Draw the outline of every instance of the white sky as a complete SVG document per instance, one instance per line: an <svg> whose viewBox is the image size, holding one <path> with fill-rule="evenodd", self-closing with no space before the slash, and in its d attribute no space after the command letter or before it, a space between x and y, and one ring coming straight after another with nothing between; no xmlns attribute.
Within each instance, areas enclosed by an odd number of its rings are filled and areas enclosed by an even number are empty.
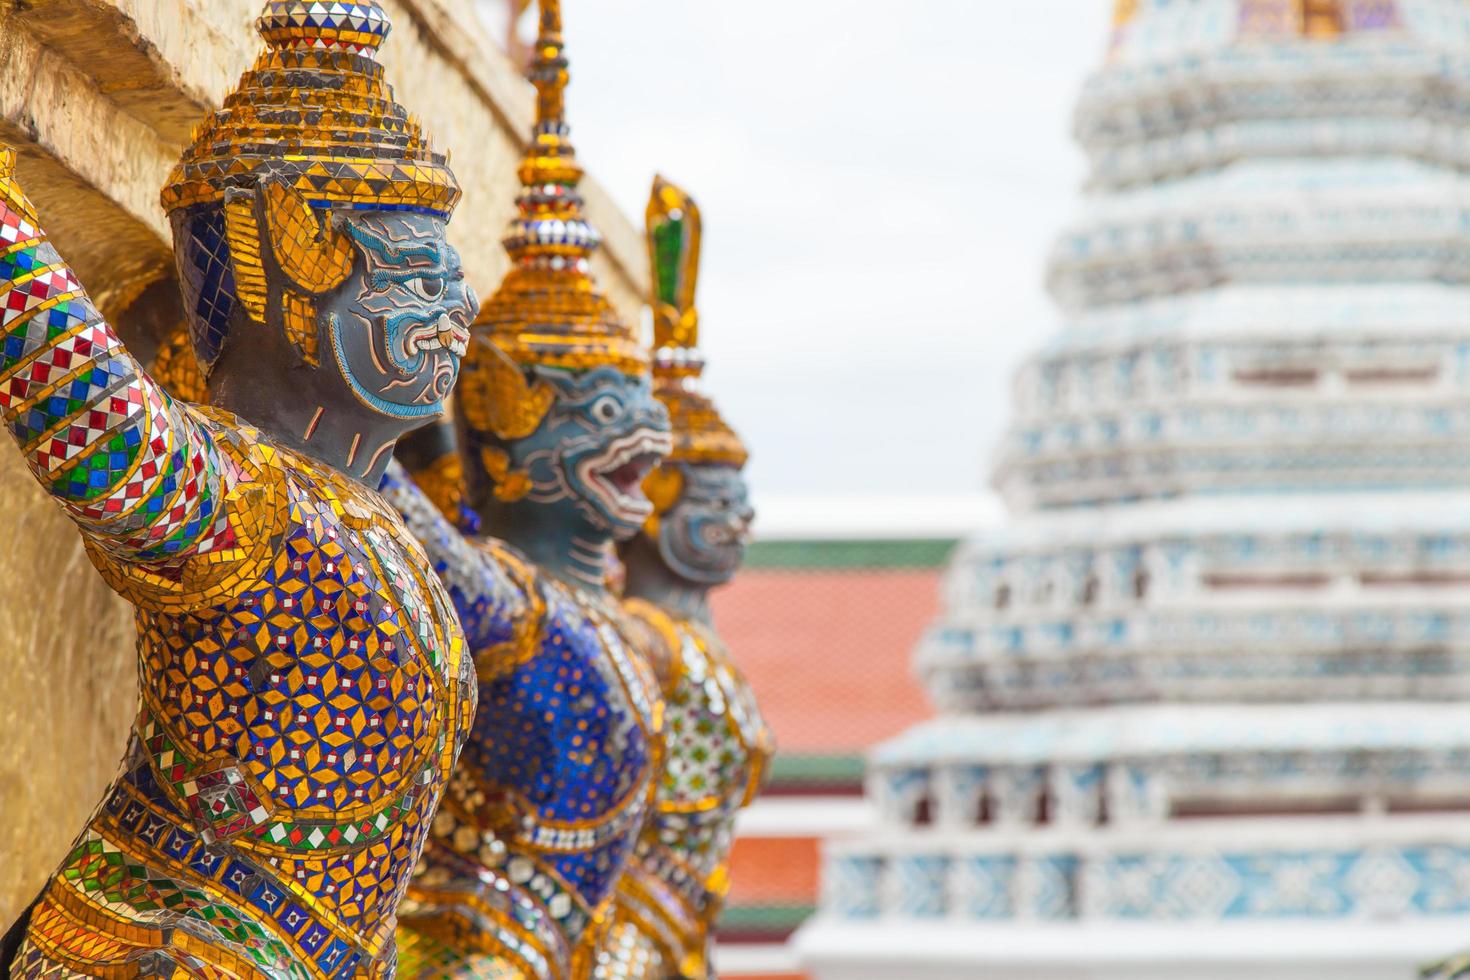
<svg viewBox="0 0 1470 980"><path fill-rule="evenodd" d="M1069 136L1072 106L1083 78L1103 55L1112 0L774 0L734 3L712 0L564 0L566 38L572 63L569 116L580 157L638 222L655 168L685 187L700 202L706 230L699 295L709 390L753 449L750 475L758 499L973 494L984 487L990 453L1007 417L1010 374L1058 321L1040 283L1051 239L1074 207L1084 165Z"/></svg>

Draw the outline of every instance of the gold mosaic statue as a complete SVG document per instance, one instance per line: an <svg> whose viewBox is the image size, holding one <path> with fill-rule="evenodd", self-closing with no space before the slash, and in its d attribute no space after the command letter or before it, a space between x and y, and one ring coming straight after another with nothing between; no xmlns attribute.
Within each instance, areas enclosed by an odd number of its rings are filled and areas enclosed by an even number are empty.
<svg viewBox="0 0 1470 980"><path fill-rule="evenodd" d="M694 201L674 185L656 177L647 210L647 235L653 279L655 393L669 411L673 433L673 453L645 483L657 511L621 550L626 567L626 608L641 628L641 648L655 666L663 684L665 715L663 767L652 814L618 887L608 929L600 941L598 978L705 978L711 976L710 949L713 929L729 884L728 866L737 811L751 803L764 779L774 747L749 688L711 622L708 592L733 578L742 561L753 515L741 471L747 459L746 447L698 386L703 367L695 299L701 232L700 213Z"/></svg>
<svg viewBox="0 0 1470 980"><path fill-rule="evenodd" d="M479 677L480 710L403 909L399 939L402 977L521 977L555 980L589 977L596 946L583 941L601 926L615 885L649 812L657 771L662 707L656 682L635 647L620 605L606 588L611 543L636 533L654 509L642 492L642 481L669 449L668 416L652 391L647 350L611 307L587 268L599 236L584 216L578 186L582 173L569 140L562 98L568 79L558 0L543 0L532 77L538 93L537 123L521 165L517 212L503 240L513 265L475 324L456 404L459 446L465 478L463 502L494 538L478 537L452 525L396 465L384 488L434 560L460 614ZM442 459L442 443L403 454L410 465ZM427 483L444 484L444 472L416 467Z"/></svg>
<svg viewBox="0 0 1470 980"><path fill-rule="evenodd" d="M390 24L376 1L269 0L257 24L267 46L220 109L204 123L162 192L172 225L192 351L213 407L177 402L131 358L50 243L18 183L13 152L0 147L0 411L36 478L78 525L97 570L137 608L140 708L122 771L42 894L7 937L0 960L14 977L390 978L394 974L396 911L473 714L477 689L452 601L420 548L375 489L397 437L442 415L477 308L444 230L460 190L388 86L376 57Z"/></svg>

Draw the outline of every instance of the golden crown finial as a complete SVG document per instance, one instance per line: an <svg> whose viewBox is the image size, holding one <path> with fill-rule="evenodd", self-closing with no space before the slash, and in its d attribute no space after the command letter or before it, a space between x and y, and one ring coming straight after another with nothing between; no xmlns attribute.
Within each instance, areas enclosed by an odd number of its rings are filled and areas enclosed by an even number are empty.
<svg viewBox="0 0 1470 980"><path fill-rule="evenodd" d="M645 236L651 264L651 304L654 310L655 344L653 372L655 394L669 411L674 445L669 460L676 463L705 463L743 466L748 456L746 448L698 385L705 361L698 347L699 333L696 300L702 232L701 214L692 196L659 175L653 181L646 213ZM664 513L678 498L672 467L652 474L646 487L658 513Z"/></svg>
<svg viewBox="0 0 1470 980"><path fill-rule="evenodd" d="M573 192L583 175L570 140L566 116L565 93L570 76L563 38L560 0L541 0L538 36L528 75L537 92L536 122L519 173L522 184L529 188L541 185L565 185ZM597 243L593 240L588 251L595 248ZM580 207L579 197L574 203Z"/></svg>
<svg viewBox="0 0 1470 980"><path fill-rule="evenodd" d="M654 350L678 348L693 350L698 347L698 312L695 304L702 230L701 216L696 202L682 189L660 176L655 176L646 212L646 234L653 290L651 300L654 316Z"/></svg>
<svg viewBox="0 0 1470 980"><path fill-rule="evenodd" d="M557 125L565 123L565 90L569 80L569 63L564 54L560 0L541 0L539 11L539 30L529 76L538 93L537 108L537 125L539 129L549 124Z"/></svg>

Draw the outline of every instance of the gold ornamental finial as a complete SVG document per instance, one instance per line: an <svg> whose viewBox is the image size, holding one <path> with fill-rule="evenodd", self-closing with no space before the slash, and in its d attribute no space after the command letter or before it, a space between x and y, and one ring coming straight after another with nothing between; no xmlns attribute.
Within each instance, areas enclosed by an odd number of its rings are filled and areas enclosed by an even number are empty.
<svg viewBox="0 0 1470 980"><path fill-rule="evenodd" d="M673 441L669 462L724 464L742 468L749 456L745 446L698 384L706 362L699 348L698 312L695 301L702 230L701 214L695 201L679 187L659 176L654 179L646 212L646 238L650 259L655 332L654 393L669 411ZM670 483L674 469L667 467L652 474L645 489L658 514L666 512L678 498Z"/></svg>
<svg viewBox="0 0 1470 980"><path fill-rule="evenodd" d="M654 317L654 350L669 348L698 349L698 315L694 300L697 283L702 224L697 204L682 189L656 175L646 211L646 233L653 290L651 301Z"/></svg>
<svg viewBox="0 0 1470 980"><path fill-rule="evenodd" d="M578 188L583 172L576 159L565 117L565 90L570 76L563 43L560 0L540 0L540 27L529 77L537 90L537 119L518 172L522 186L517 199L517 211L502 241L512 263L495 294L486 302L474 326L457 399L472 429L505 438L504 433L533 431L551 402L543 383L528 383L512 393L504 388L504 356L523 369L536 366L580 371L609 366L633 375L648 371L648 354L633 330L620 319L590 272L590 258L602 240L585 216Z"/></svg>
<svg viewBox="0 0 1470 980"><path fill-rule="evenodd" d="M565 122L565 90L569 80L569 63L564 54L560 0L542 0L539 6L540 24L529 76L537 91L537 131L552 126L563 126Z"/></svg>

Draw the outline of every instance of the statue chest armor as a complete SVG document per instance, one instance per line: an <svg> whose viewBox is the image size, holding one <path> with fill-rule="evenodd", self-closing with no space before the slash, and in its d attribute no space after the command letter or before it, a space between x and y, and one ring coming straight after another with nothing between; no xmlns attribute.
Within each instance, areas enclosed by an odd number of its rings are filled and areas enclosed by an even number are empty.
<svg viewBox="0 0 1470 980"><path fill-rule="evenodd" d="M656 681L627 639L616 605L539 575L532 587L539 613L517 641L475 656L480 681L480 706L463 767L475 781L483 798L476 820L504 840L509 849L505 870L512 883L530 889L557 917L573 924L572 934L609 895L648 814L658 761L661 710Z"/></svg>
<svg viewBox="0 0 1470 980"><path fill-rule="evenodd" d="M704 878L716 872L727 859L735 814L754 800L766 776L774 746L749 685L733 663L722 641L708 628L691 620L673 619L671 634L678 644L673 653L674 674L666 698L665 763L656 798L656 814L650 832Z"/></svg>
<svg viewBox="0 0 1470 980"><path fill-rule="evenodd" d="M663 975L677 969L681 975L704 976L707 972L710 938L728 886L728 865L737 811L751 803L764 781L775 746L748 684L734 666L723 643L708 627L639 598L625 604L665 681L664 757L653 812L636 845L635 857L619 883L616 902L604 934L597 938L599 957L593 980L608 980Z"/></svg>
<svg viewBox="0 0 1470 980"><path fill-rule="evenodd" d="M131 762L89 831L102 849L114 838L160 878L177 871L181 887L204 880L264 931L260 946L309 965L308 976L338 976L389 968L394 909L409 880L460 745L469 734L476 692L457 616L422 551L377 495L299 456L220 433L224 465L238 469L239 546L215 567L185 568L171 575L102 563L104 575L138 604L141 710ZM277 971L262 963L268 975L303 975L296 963Z"/></svg>

